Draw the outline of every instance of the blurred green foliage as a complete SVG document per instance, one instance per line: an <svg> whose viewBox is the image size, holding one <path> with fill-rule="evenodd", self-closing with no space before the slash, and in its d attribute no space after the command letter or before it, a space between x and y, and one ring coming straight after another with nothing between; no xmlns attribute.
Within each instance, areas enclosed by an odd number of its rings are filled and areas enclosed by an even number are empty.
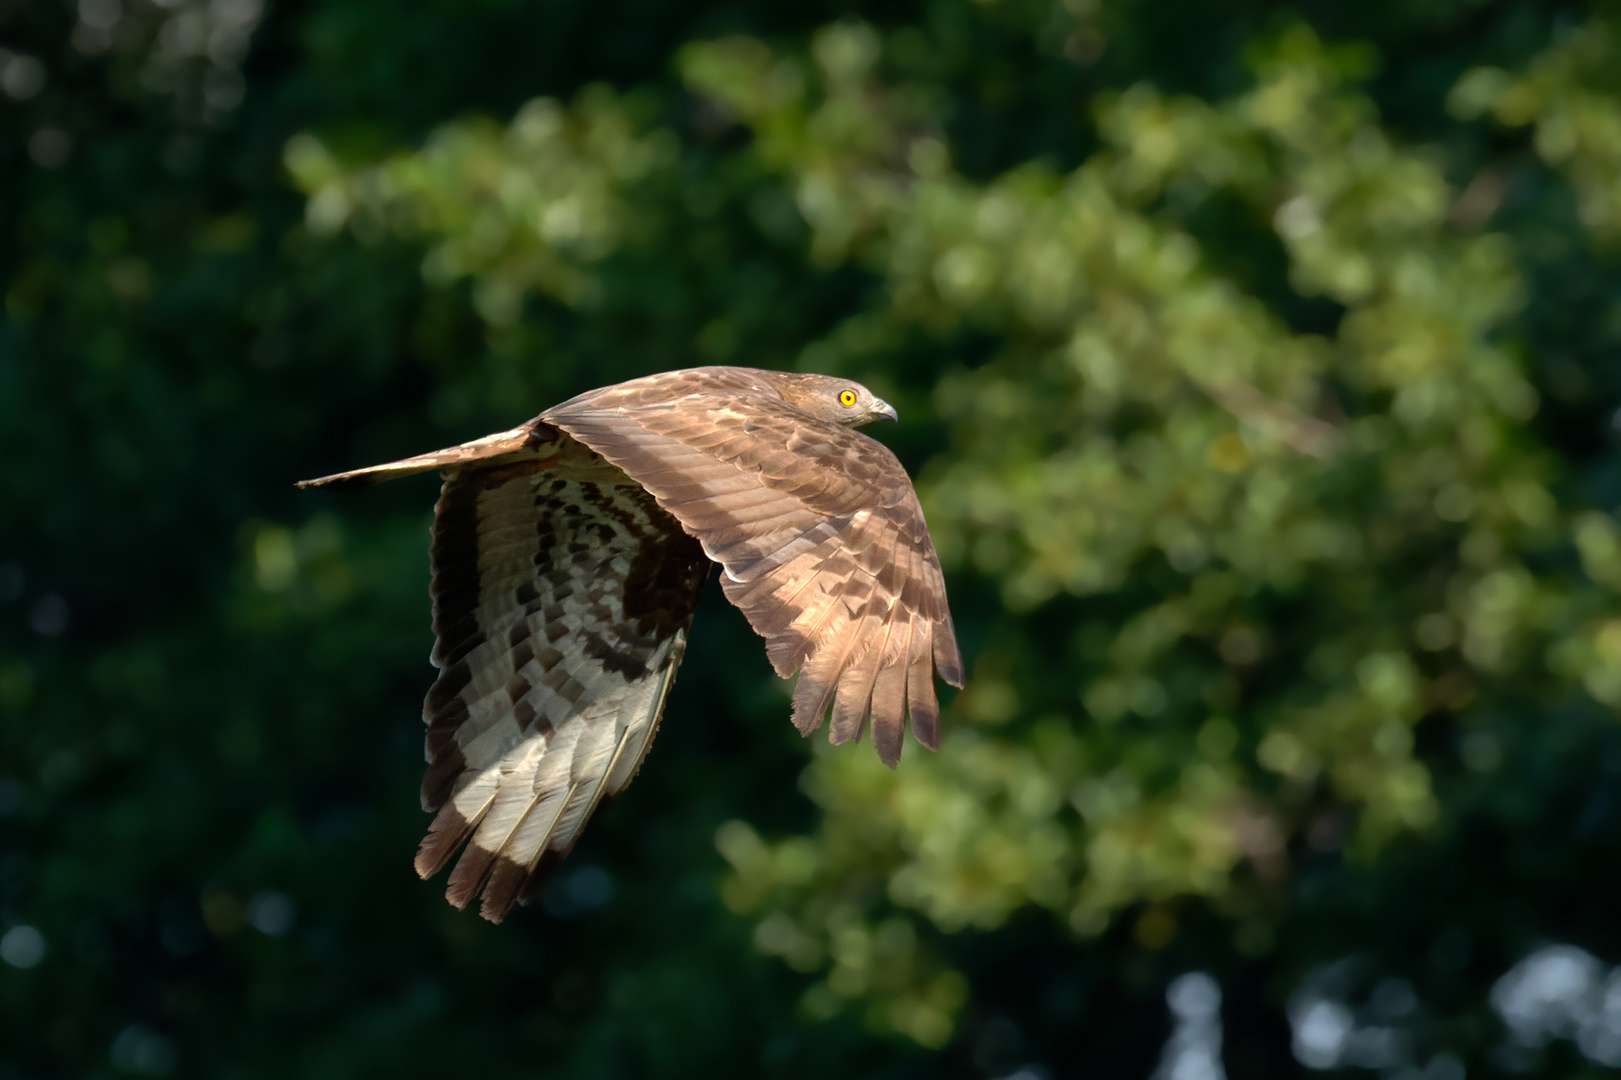
<svg viewBox="0 0 1621 1080"><path fill-rule="evenodd" d="M1513 1046L1490 988L1534 946L1564 941L1621 962L1621 446L1621 11L1506 0L1348 6L1009 0L787 5L311 0L82 0L71 6L0 0L0 454L0 1080L73 1075L621 1075L1149 1076L1172 1027L1162 996L1174 975L1208 970L1222 987L1225 1072L1238 1079L1361 1064L1390 1076L1571 1075L1603 1065L1589 1045ZM426 480L345 495L294 493L290 481L508 428L577 390L700 362L848 373L898 405L903 423L881 433L914 471L947 573L971 679L947 710L944 747L885 770L869 751L799 741L757 641L717 594L707 596L658 747L630 792L595 824L536 909L491 928L412 875L426 650ZM1397 1052L1313 1059L1301 1012L1327 979L1355 1022L1395 1032Z"/></svg>

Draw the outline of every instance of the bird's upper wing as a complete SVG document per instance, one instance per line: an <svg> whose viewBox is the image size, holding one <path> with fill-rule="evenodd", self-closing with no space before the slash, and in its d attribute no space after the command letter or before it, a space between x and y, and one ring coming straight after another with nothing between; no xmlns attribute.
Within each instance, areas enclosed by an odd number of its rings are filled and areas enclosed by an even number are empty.
<svg viewBox="0 0 1621 1080"><path fill-rule="evenodd" d="M898 760L907 711L917 740L932 749L938 746L938 708L933 675L961 687L962 667L938 563L918 500L904 469L888 448L853 430L813 418L777 397L699 370L651 377L583 395L542 414L542 420L563 429L639 482L723 565L723 590L766 641L768 655L779 676L801 671L794 698L794 723L808 734L833 707L830 737L836 743L858 738L869 715L878 754L889 765Z"/></svg>

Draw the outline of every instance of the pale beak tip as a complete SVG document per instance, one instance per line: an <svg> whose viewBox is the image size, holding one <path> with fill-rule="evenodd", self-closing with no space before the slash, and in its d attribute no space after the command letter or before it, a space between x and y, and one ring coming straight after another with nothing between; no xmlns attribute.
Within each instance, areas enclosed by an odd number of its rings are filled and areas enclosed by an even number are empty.
<svg viewBox="0 0 1621 1080"><path fill-rule="evenodd" d="M898 414L894 407L886 402L881 401L877 401L875 411L879 415L886 417L894 421L898 422Z"/></svg>

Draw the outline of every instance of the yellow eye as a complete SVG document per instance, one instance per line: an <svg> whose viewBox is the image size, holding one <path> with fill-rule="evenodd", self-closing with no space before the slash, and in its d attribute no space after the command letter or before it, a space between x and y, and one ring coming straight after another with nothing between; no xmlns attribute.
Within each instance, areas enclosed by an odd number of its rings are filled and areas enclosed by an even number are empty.
<svg viewBox="0 0 1621 1080"><path fill-rule="evenodd" d="M857 402L857 394L852 389L844 389L838 396L839 403L846 407L851 407Z"/></svg>

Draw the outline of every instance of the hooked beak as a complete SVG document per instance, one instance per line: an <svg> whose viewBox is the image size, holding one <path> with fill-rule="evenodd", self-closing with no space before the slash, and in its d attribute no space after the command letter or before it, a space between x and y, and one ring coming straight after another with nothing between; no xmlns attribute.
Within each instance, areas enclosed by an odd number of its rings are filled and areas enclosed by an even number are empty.
<svg viewBox="0 0 1621 1080"><path fill-rule="evenodd" d="M870 410L875 416L882 416L894 421L898 421L898 415L894 407L880 399L875 399Z"/></svg>

